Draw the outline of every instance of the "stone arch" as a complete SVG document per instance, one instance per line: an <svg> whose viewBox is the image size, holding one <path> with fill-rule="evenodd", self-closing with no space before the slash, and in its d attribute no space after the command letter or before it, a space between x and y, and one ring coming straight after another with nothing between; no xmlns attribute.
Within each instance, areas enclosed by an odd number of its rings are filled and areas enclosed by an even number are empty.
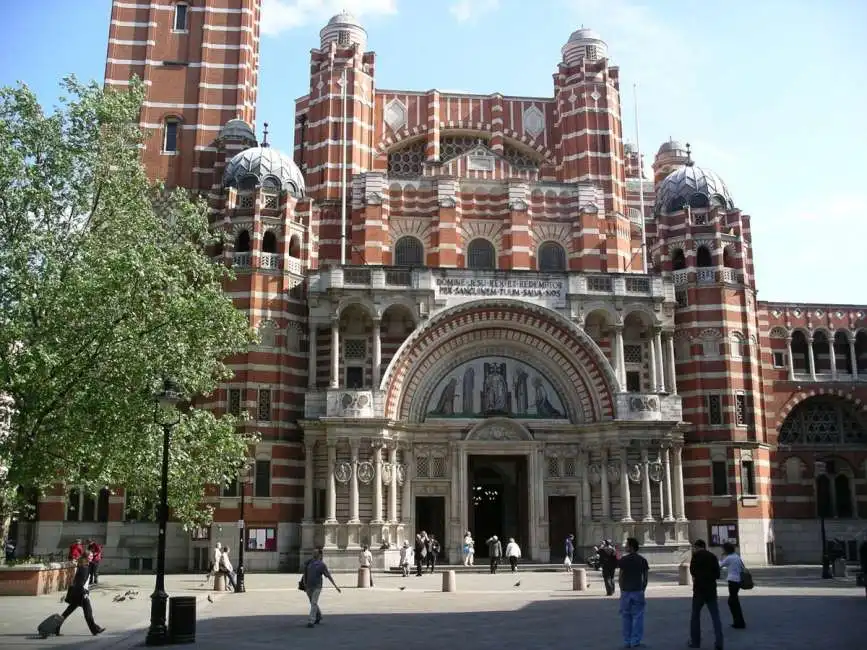
<svg viewBox="0 0 867 650"><path fill-rule="evenodd" d="M364 297L358 296L349 296L340 300L336 309L336 316L339 318L346 309L354 305L362 308L368 314L371 319L376 318L378 313L376 307L372 301Z"/></svg>
<svg viewBox="0 0 867 650"><path fill-rule="evenodd" d="M506 441L533 441L534 437L527 428L514 420L507 418L488 418L472 427L464 437L465 441L487 440Z"/></svg>
<svg viewBox="0 0 867 650"><path fill-rule="evenodd" d="M380 389L386 393L385 417L396 419L406 419L423 376L439 358L474 340L481 340L480 335L494 328L502 335L499 341L534 344L538 357L558 356L562 374L566 374L575 385L571 389L579 403L583 401L585 415L598 420L614 419L613 396L618 385L613 370L599 347L586 333L560 314L548 308L512 300L468 301L442 311L413 333L399 348L383 376Z"/></svg>
<svg viewBox="0 0 867 650"><path fill-rule="evenodd" d="M769 337L773 339L787 339L789 335L785 328L781 327L775 327L770 330Z"/></svg>
<svg viewBox="0 0 867 650"><path fill-rule="evenodd" d="M856 413L862 414L863 418L867 412L867 405L860 399L854 396L852 392L846 392L840 389L819 387L806 391L802 390L792 395L778 412L777 419L774 425L774 430L779 434L781 428L790 414L796 407L810 399L816 397L827 396L840 398L846 401Z"/></svg>
<svg viewBox="0 0 867 650"><path fill-rule="evenodd" d="M624 321L630 316L634 314L639 314L648 326L655 327L661 326L661 321L651 308L641 303L631 303L623 306L623 319Z"/></svg>
<svg viewBox="0 0 867 650"><path fill-rule="evenodd" d="M430 218L412 217L393 217L389 219L389 230L392 250L394 247L395 243L405 236L411 236L420 240L426 252L431 246L431 241L432 223Z"/></svg>

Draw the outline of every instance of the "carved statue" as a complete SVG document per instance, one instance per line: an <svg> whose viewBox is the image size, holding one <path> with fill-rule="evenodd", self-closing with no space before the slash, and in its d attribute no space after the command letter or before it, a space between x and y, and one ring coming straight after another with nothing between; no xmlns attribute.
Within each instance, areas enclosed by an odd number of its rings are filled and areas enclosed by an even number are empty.
<svg viewBox="0 0 867 650"><path fill-rule="evenodd" d="M537 376L533 381L535 390L535 403L537 415L541 417L563 417L562 413L552 405L548 399L546 390L541 377Z"/></svg>
<svg viewBox="0 0 867 650"><path fill-rule="evenodd" d="M471 366L466 368L463 378L462 395L462 414L466 415L470 415L474 413L473 399L475 387L475 369Z"/></svg>
<svg viewBox="0 0 867 650"><path fill-rule="evenodd" d="M498 362L484 363L483 410L485 414L491 414L498 413L505 414L509 412L509 399L508 386L506 380L506 364Z"/></svg>
<svg viewBox="0 0 867 650"><path fill-rule="evenodd" d="M431 414L438 415L449 416L454 414L454 404L457 380L456 378L451 378L441 392L439 400L435 408L431 412Z"/></svg>
<svg viewBox="0 0 867 650"><path fill-rule="evenodd" d="M528 408L528 393L527 380L528 376L523 367L519 367L517 371L514 383L514 390L516 410L516 415L526 415Z"/></svg>

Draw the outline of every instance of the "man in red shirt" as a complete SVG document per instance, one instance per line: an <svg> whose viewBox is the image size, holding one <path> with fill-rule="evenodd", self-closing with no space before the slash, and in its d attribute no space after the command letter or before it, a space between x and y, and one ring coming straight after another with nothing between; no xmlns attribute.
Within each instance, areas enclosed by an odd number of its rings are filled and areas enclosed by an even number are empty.
<svg viewBox="0 0 867 650"><path fill-rule="evenodd" d="M89 565L90 573L90 583L92 586L98 584L99 574L98 576L99 567L102 557L102 546L95 541L90 541L88 545L88 551L93 555Z"/></svg>
<svg viewBox="0 0 867 650"><path fill-rule="evenodd" d="M76 539L74 543L70 545L69 552L69 559L77 562L78 560L84 552L84 548L81 539Z"/></svg>

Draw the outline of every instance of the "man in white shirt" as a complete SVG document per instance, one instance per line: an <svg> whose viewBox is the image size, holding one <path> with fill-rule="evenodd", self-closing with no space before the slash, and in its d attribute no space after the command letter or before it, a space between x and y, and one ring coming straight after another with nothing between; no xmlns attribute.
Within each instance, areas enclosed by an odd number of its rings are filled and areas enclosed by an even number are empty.
<svg viewBox="0 0 867 650"><path fill-rule="evenodd" d="M728 542L723 545L723 556L720 561L720 567L727 569L727 577L729 593L728 604L733 619L732 628L737 629L744 629L746 626L738 594L741 588L743 563L733 544Z"/></svg>

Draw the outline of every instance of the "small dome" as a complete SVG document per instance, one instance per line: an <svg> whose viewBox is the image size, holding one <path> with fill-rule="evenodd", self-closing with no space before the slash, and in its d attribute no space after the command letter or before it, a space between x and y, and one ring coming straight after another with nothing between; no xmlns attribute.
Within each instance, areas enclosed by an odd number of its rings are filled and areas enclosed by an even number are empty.
<svg viewBox="0 0 867 650"><path fill-rule="evenodd" d="M685 157L687 153L685 146L680 142L671 138L668 141L663 143L658 149L657 156L668 153Z"/></svg>
<svg viewBox="0 0 867 650"><path fill-rule="evenodd" d="M254 145L258 143L252 126L242 119L236 118L227 122L220 130L217 139L221 141L232 140L243 141L251 143Z"/></svg>
<svg viewBox="0 0 867 650"><path fill-rule="evenodd" d="M571 34L567 43L562 47L561 51L564 62L568 65L574 65L583 59L592 60L604 59L608 57L607 49L607 45L598 33L591 29L582 27Z"/></svg>
<svg viewBox="0 0 867 650"><path fill-rule="evenodd" d="M734 205L728 189L722 179L713 172L691 164L687 164L670 173L660 184L656 194L656 200L654 211L657 215L676 212L682 210L685 205L695 208L702 208L718 206L733 210Z"/></svg>
<svg viewBox="0 0 867 650"><path fill-rule="evenodd" d="M342 11L330 19L327 24L320 32L321 49L325 49L334 41L340 47L348 47L353 44L357 44L360 50L364 51L367 39L367 33L357 18L346 11Z"/></svg>
<svg viewBox="0 0 867 650"><path fill-rule="evenodd" d="M258 186L270 187L288 192L296 198L303 198L305 191L305 184L303 175L292 159L279 151L266 145L249 148L237 154L228 162L224 173L223 186L241 189L251 189Z"/></svg>

